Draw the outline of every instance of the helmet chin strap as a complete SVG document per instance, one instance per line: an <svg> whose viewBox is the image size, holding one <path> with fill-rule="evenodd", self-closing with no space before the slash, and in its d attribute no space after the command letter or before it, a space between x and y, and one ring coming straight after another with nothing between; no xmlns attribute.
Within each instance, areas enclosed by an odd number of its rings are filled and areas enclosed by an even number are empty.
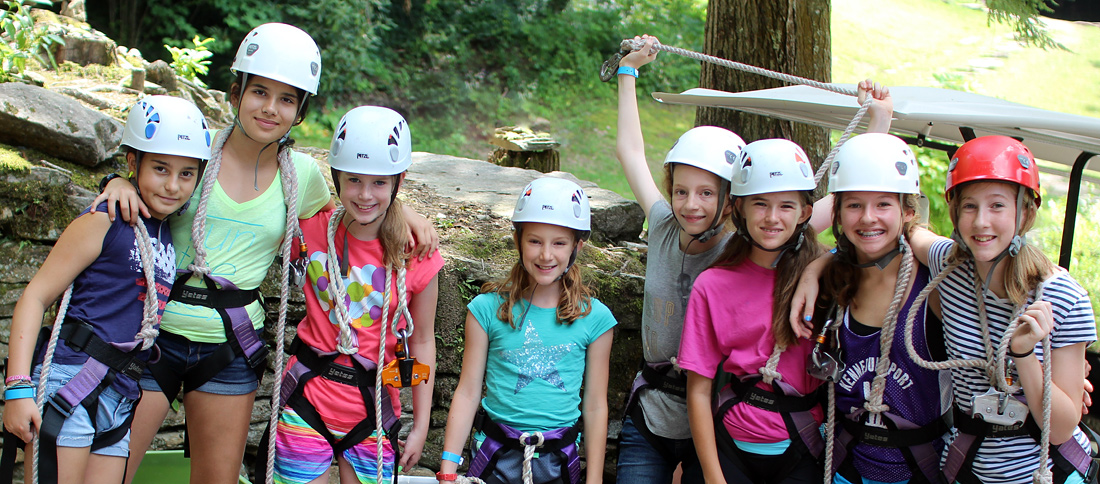
<svg viewBox="0 0 1100 484"><path fill-rule="evenodd" d="M903 235L899 233L898 240L898 245L892 250L875 260L865 263L853 263L852 265L858 268L863 268L878 267L879 270L885 270L886 268L896 257L905 252L904 246L902 243Z"/></svg>
<svg viewBox="0 0 1100 484"><path fill-rule="evenodd" d="M982 282L982 291L983 295L988 294L990 280L998 264L1007 256L1016 257L1027 243L1026 236L1017 234L1011 239L1010 244L991 260L991 266ZM1017 208L1014 232L1018 232L1022 223L1024 195L1026 188L1022 186L1018 189L1017 196ZM952 231L951 239L970 255L974 257L972 252L961 235L957 228Z"/></svg>

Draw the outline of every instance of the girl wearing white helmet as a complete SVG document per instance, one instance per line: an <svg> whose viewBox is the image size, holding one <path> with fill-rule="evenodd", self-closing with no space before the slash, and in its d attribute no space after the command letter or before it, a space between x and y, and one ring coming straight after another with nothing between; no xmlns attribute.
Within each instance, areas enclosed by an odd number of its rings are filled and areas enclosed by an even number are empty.
<svg viewBox="0 0 1100 484"><path fill-rule="evenodd" d="M922 367L907 355L904 332L899 329L920 291L930 282L929 269L915 260L905 235L916 223L920 195L918 167L912 150L900 138L884 133L867 133L850 138L839 150L829 175L829 191L834 194L833 233L837 235L837 253L827 265L823 278L825 301L819 314L819 337L808 364L811 374L832 383L835 404L826 427L826 441L833 444L832 458L826 461L826 481L832 479L839 484L864 484L870 482L908 482L926 484L943 484L939 460L949 426L946 413L951 409L951 391L948 372ZM931 312L925 304L917 308L918 316L910 337L923 359L946 359L937 303ZM794 329L800 337L810 338L815 325L810 321L793 319ZM812 277L820 271L808 269L803 277ZM836 413L843 415L840 426L835 421Z"/></svg>
<svg viewBox="0 0 1100 484"><path fill-rule="evenodd" d="M6 383L4 428L26 443L40 435L38 459L26 459L28 482L36 466L40 482L118 483L123 477L129 442L128 430L133 408L141 393L138 382L158 332L159 318L174 280L175 258L168 218L187 204L210 154L210 137L203 115L194 104L175 97L155 96L142 99L129 111L122 141L131 175L129 179L149 209L151 217L142 217L135 228L120 220L110 221L101 204L97 213L84 212L65 229L53 249L16 304L12 324ZM52 337L65 341L44 354L34 349L44 313L69 288ZM43 413L34 401L36 389L45 389ZM43 387L39 385L39 373L47 375ZM71 408L73 413L62 413L58 408ZM32 446L27 446L26 455L32 456Z"/></svg>
<svg viewBox="0 0 1100 484"><path fill-rule="evenodd" d="M735 221L739 234L732 239L712 267L702 272L695 282L687 308L679 353L679 365L688 372L687 405L692 434L706 481L769 483L819 481L821 474L818 459L823 446L817 428L824 417L815 395L820 382L806 374L805 360L813 344L797 340L787 321L791 296L801 270L821 252L809 222L812 210L813 171L803 150L790 140L768 139L748 144L735 164L731 184ZM728 385L714 385L723 373L732 376ZM712 393L718 390L717 412L711 408Z"/></svg>
<svg viewBox="0 0 1100 484"><path fill-rule="evenodd" d="M417 464L428 433L435 368L434 321L438 289L437 274L445 262L436 251L421 262L404 252L409 237L401 202L395 197L411 162L410 128L401 114L384 107L360 106L346 113L335 130L328 158L341 206L300 221L307 249L306 316L299 325L282 391L284 405L279 416L274 470L276 482L289 483L326 482L334 454L340 469L340 483L381 482L393 479L395 463L407 469ZM381 341L385 343L384 369L397 369L397 358L414 358L419 362L410 381L394 383L383 370L388 387L383 396L374 394ZM401 412L398 387L413 386L413 424L402 449L393 448L399 428L394 424ZM384 415L382 433L376 429L375 411ZM379 446L383 448L382 467L377 466Z"/></svg>
<svg viewBox="0 0 1100 484"><path fill-rule="evenodd" d="M532 181L521 193L512 218L519 258L506 280L487 284L468 306L462 372L451 405L438 481L445 483L453 482L471 426L475 431L469 474L495 484L520 484L529 473L533 483L578 484L582 479L576 443L582 415L588 483L602 482L607 425L607 383L614 317L606 306L593 297L574 262L591 230L588 198L578 185L563 179L546 177ZM524 450L533 450L539 456L525 461ZM482 399L483 381L487 390Z"/></svg>
<svg viewBox="0 0 1100 484"><path fill-rule="evenodd" d="M666 156L664 164L664 198L652 176L646 158L635 88L638 69L655 59L657 51L649 49L656 38L643 36L646 46L620 60L619 81L619 122L617 136L617 154L631 188L649 220L645 297L642 311L643 369L637 376L624 413L624 422L619 444L618 477L626 482L664 484L671 483L678 464L682 469L684 483L703 480L688 424L685 394L686 376L674 363L679 349L685 309L695 278L718 258L731 239L729 185L733 167L745 145L739 136L723 128L711 126L696 127L684 133ZM871 129L881 129L881 119L889 120L889 113L879 109L871 109ZM861 95L870 93L876 87L866 82L860 84Z"/></svg>
<svg viewBox="0 0 1100 484"><path fill-rule="evenodd" d="M192 204L175 226L178 270L183 271L166 311L161 341L162 357L143 380L142 387L148 391L139 406L134 424L128 482L170 408L169 403L180 394L187 409L187 439L195 482L236 482L245 449L256 390L265 366L267 347L261 336L266 316L257 291L276 255L281 253L283 262L276 333L283 329L289 284L292 239L299 234L298 220L335 206L323 176L313 158L291 150L290 129L303 119L309 98L317 92L321 70L320 50L310 36L296 27L276 22L258 26L243 39L231 67L238 80L228 89L230 104L236 109L235 124L214 136L210 166ZM124 218L141 209L128 185L112 182L100 198L120 198Z"/></svg>

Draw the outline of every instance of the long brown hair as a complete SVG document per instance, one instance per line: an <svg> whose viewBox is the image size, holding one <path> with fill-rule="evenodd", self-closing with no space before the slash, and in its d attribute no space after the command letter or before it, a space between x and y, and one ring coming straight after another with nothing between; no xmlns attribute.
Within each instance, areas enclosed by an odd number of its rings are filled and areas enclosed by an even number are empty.
<svg viewBox="0 0 1100 484"><path fill-rule="evenodd" d="M799 279L806 266L821 254L822 248L816 239L816 235L807 221L802 224L801 234L804 239L800 247L796 250L782 252L776 269L775 284L773 289L772 330L777 343L784 348L797 344L797 337L793 331L788 320L793 296ZM732 237L725 249L712 266L736 266L748 259L753 247L752 243L748 238L748 234ZM802 206L813 206L812 191L798 191ZM739 220L739 227L745 227L744 218L735 204L732 217ZM791 240L795 239L800 234L796 231Z"/></svg>
<svg viewBox="0 0 1100 484"><path fill-rule="evenodd" d="M593 291L584 283L580 265L574 264L560 277L561 287L556 313L558 320L564 324L570 324L590 313ZM482 288L482 293L495 292L501 295L504 299L497 312L498 319L507 323L513 328L517 327L513 314L513 307L526 298L530 304L529 297L534 286L520 258L513 266L505 280L485 283ZM521 252L522 223L518 223L513 234L513 240L517 250ZM574 233L574 243L579 242L579 234Z"/></svg>
<svg viewBox="0 0 1100 484"><path fill-rule="evenodd" d="M1015 306L1026 302L1029 292L1040 284L1055 271L1055 265L1037 248L1029 244L1024 244L1017 256L1004 258L1001 263L1005 264L1004 281L1006 293ZM1017 211L1022 210L1019 225L1016 230L1016 235L1025 235L1033 226L1037 216L1037 203L1032 202L1033 199L1028 192L1023 198L1025 202L1023 207L1016 206ZM953 196L949 197L949 212L953 225L957 227L961 208L961 190L972 183L965 183L953 189ZM957 241L947 259L948 263L956 262L960 263L974 259L965 243ZM999 181L977 181L976 183L1002 183L1020 190L1031 190L1014 183ZM985 273L977 275L981 277L986 277Z"/></svg>
<svg viewBox="0 0 1100 484"><path fill-rule="evenodd" d="M833 205L832 230L837 242L836 256L825 270L822 276L822 293L833 298L841 308L850 305L860 286L860 269L856 267L857 263L854 244L844 235L840 222L844 192L838 192ZM919 202L920 196L915 194L901 194L901 210L903 218L908 213L917 213L919 209ZM914 226L918 225L916 217L908 221L903 221L900 234L908 234Z"/></svg>

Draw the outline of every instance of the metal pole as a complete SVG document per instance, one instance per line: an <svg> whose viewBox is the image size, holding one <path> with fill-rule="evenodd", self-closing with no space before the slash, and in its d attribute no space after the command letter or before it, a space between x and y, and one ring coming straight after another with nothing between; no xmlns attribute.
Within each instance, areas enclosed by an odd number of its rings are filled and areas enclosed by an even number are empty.
<svg viewBox="0 0 1100 484"><path fill-rule="evenodd" d="M1079 205L1080 190L1084 169L1091 158L1097 154L1089 152L1082 152L1076 159L1070 173L1062 239L1060 247L1059 265L1069 270L1072 257L1072 249L1078 205Z"/></svg>

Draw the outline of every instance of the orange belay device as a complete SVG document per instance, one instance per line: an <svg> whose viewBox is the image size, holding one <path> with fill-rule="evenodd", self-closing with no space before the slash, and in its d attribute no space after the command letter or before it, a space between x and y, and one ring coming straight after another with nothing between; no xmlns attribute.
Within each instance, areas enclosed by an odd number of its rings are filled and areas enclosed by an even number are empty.
<svg viewBox="0 0 1100 484"><path fill-rule="evenodd" d="M407 331L403 329L399 331L395 352L395 359L387 363L383 368L382 379L384 384L398 388L414 386L427 381L430 373L430 367L419 362L408 352L407 337Z"/></svg>

